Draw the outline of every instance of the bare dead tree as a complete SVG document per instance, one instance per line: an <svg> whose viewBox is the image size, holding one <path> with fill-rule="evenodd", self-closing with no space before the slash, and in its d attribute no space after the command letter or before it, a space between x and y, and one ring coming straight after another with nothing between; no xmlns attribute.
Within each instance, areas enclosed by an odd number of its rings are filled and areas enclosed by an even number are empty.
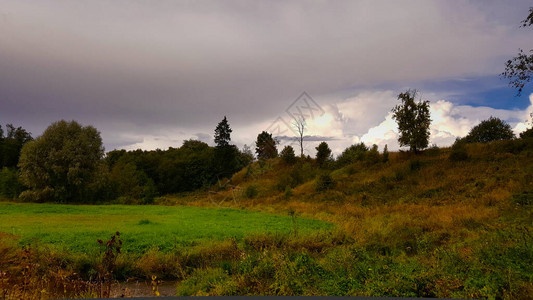
<svg viewBox="0 0 533 300"><path fill-rule="evenodd" d="M305 130L307 126L306 122L304 117L300 116L301 117L295 118L293 119L292 124L296 129L298 133L298 139L300 146L301 153L301 157L303 157L304 156L303 151L303 145Z"/></svg>

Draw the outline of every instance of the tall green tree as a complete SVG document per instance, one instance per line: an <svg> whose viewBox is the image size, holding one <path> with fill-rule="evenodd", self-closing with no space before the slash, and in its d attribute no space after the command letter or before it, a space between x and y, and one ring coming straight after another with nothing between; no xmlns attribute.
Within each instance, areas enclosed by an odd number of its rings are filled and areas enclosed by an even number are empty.
<svg viewBox="0 0 533 300"><path fill-rule="evenodd" d="M268 159L277 157L278 155L276 144L277 144L276 140L271 136L273 135L265 131L262 131L258 136L256 142L256 153L258 159Z"/></svg>
<svg viewBox="0 0 533 300"><path fill-rule="evenodd" d="M86 201L89 192L87 187L93 180L104 153L100 134L93 126L83 126L74 121L67 122L63 120L51 124L42 135L33 141L27 143L23 146L19 163L21 180L31 190L28 191L35 200L55 200L61 202L75 202Z"/></svg>
<svg viewBox="0 0 533 300"><path fill-rule="evenodd" d="M288 145L284 147L280 154L280 156L285 163L289 165L291 165L295 163L296 162L296 158L295 154L294 149L292 146Z"/></svg>
<svg viewBox="0 0 533 300"><path fill-rule="evenodd" d="M328 162L332 160L331 150L326 142L322 142L315 148L317 151L316 156L316 160L318 164L320 167L324 167L327 163Z"/></svg>
<svg viewBox="0 0 533 300"><path fill-rule="evenodd" d="M418 92L415 90L407 90L408 91L398 94L398 100L402 101L392 109L393 117L397 122L400 135L398 139L400 146L409 146L411 151L416 153L428 147L429 141L430 131L429 129L431 121L429 107L429 101L422 101L414 102Z"/></svg>
<svg viewBox="0 0 533 300"><path fill-rule="evenodd" d="M215 135L214 137L216 145L215 150L215 162L218 176L229 177L234 173L242 168L243 163L240 159L240 152L238 148L234 145L230 145L231 138L231 134L232 130L227 120L226 116L224 116L223 120L219 123L215 129Z"/></svg>
<svg viewBox="0 0 533 300"><path fill-rule="evenodd" d="M231 137L230 137L232 130L230 127L228 122L226 116L224 116L223 120L216 126L214 139L217 146L220 147L228 146L230 141L231 141Z"/></svg>

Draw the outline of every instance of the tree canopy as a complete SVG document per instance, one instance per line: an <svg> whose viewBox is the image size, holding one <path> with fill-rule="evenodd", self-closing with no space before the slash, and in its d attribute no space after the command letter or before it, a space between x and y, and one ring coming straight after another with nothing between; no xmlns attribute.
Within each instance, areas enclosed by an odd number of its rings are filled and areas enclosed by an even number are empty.
<svg viewBox="0 0 533 300"><path fill-rule="evenodd" d="M289 165L295 164L296 160L294 149L292 146L288 145L283 148L284 149L280 152L280 156L285 163Z"/></svg>
<svg viewBox="0 0 533 300"><path fill-rule="evenodd" d="M393 117L397 122L400 135L398 139L400 146L409 146L411 151L416 152L428 147L430 133L429 129L431 121L429 107L429 101L421 101L415 102L415 99L418 93L416 90L407 90L407 91L399 94L398 99L402 102L393 108Z"/></svg>
<svg viewBox="0 0 533 300"><path fill-rule="evenodd" d="M256 148L257 158L260 159L265 159L274 158L278 156L276 145L277 144L271 134L265 131L262 131L258 136L256 142Z"/></svg>
<svg viewBox="0 0 533 300"><path fill-rule="evenodd" d="M322 142L315 148L317 151L316 156L316 160L318 164L320 167L324 167L326 163L332 159L331 150L326 142Z"/></svg>
<svg viewBox="0 0 533 300"><path fill-rule="evenodd" d="M87 187L93 179L104 153L100 133L92 126L83 126L74 121L68 122L64 120L51 124L40 137L24 145L22 149L19 164L21 181L30 188L36 200L54 200L62 202L77 202L85 200L87 196Z"/></svg>
<svg viewBox="0 0 533 300"><path fill-rule="evenodd" d="M485 143L493 141L502 140L507 140L512 139L515 137L510 125L500 119L491 116L488 120L485 120L471 129L468 135L464 138L464 142L471 143Z"/></svg>
<svg viewBox="0 0 533 300"><path fill-rule="evenodd" d="M214 138L216 145L220 147L227 146L228 146L231 139L230 134L231 136L232 129L231 129L227 120L226 116L224 116L223 120L219 123L215 129L215 134Z"/></svg>
<svg viewBox="0 0 533 300"><path fill-rule="evenodd" d="M15 168L18 162L21 150L24 144L32 140L31 134L21 127L16 128L11 124L7 124L6 127L7 131L4 137L4 132L0 124L0 170L2 167Z"/></svg>

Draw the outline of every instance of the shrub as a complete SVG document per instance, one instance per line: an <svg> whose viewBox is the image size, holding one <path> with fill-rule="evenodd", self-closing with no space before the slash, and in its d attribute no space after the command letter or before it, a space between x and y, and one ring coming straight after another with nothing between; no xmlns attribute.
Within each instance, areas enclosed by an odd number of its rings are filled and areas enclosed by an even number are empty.
<svg viewBox="0 0 533 300"><path fill-rule="evenodd" d="M317 181L316 186L316 191L320 192L328 190L334 188L336 183L333 179L330 174L323 174L325 175L320 175Z"/></svg>
<svg viewBox="0 0 533 300"><path fill-rule="evenodd" d="M422 166L422 162L420 160L416 159L411 161L410 160L409 168L411 171L415 171L420 170Z"/></svg>
<svg viewBox="0 0 533 300"><path fill-rule="evenodd" d="M365 160L370 164L375 164L379 162L380 160L380 155L378 149L378 147L375 143L367 153L366 158Z"/></svg>
<svg viewBox="0 0 533 300"><path fill-rule="evenodd" d="M337 167L342 167L365 159L367 151L370 150L366 147L364 143L360 143L360 144L353 145L344 150L342 154L337 157Z"/></svg>
<svg viewBox="0 0 533 300"><path fill-rule="evenodd" d="M293 195L292 190L290 187L291 186L286 186L285 190L284 195L286 199L290 199L292 196Z"/></svg>
<svg viewBox="0 0 533 300"><path fill-rule="evenodd" d="M286 187L294 188L308 181L313 179L316 175L317 170L311 163L307 162L299 162L292 168L288 174L283 175L279 176L279 180L277 186L278 190L282 192L285 191Z"/></svg>
<svg viewBox="0 0 533 300"><path fill-rule="evenodd" d="M245 191L245 196L250 199L255 198L258 194L258 189L256 185L248 185Z"/></svg>
<svg viewBox="0 0 533 300"><path fill-rule="evenodd" d="M522 193L513 195L513 199L516 204L524 206L533 204L533 192L524 192Z"/></svg>
<svg viewBox="0 0 533 300"><path fill-rule="evenodd" d="M423 152L429 156L437 156L440 152L440 148L435 144L434 144Z"/></svg>
<svg viewBox="0 0 533 300"><path fill-rule="evenodd" d="M219 295L235 295L236 293L237 287L235 283L224 270L220 268L214 269L197 269L185 280L181 282L177 289L177 296L196 296Z"/></svg>
<svg viewBox="0 0 533 300"><path fill-rule="evenodd" d="M450 154L449 159L452 161L463 161L468 159L469 158L468 154L466 150L466 145L465 147L466 141L463 139L457 138L453 146L452 145L452 150Z"/></svg>

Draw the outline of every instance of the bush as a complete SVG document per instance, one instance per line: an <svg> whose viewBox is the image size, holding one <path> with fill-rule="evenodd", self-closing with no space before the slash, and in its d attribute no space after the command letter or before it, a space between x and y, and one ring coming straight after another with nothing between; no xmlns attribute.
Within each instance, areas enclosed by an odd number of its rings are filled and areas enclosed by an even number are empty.
<svg viewBox="0 0 533 300"><path fill-rule="evenodd" d="M316 186L316 191L319 192L325 191L331 189L335 187L336 183L333 179L330 174L323 174L325 175L320 175L317 181Z"/></svg>
<svg viewBox="0 0 533 300"><path fill-rule="evenodd" d="M411 161L410 162L409 167L410 171L416 171L420 170L422 166L422 162L420 160L416 159Z"/></svg>
<svg viewBox="0 0 533 300"><path fill-rule="evenodd" d="M286 199L290 199L292 196L293 195L292 190L290 187L291 186L286 186L284 194L284 196Z"/></svg>
<svg viewBox="0 0 533 300"><path fill-rule="evenodd" d="M248 185L245 191L245 196L250 199L255 198L258 194L258 189L256 185Z"/></svg>
<svg viewBox="0 0 533 300"><path fill-rule="evenodd" d="M342 154L337 157L337 167L341 167L360 161L364 160L369 149L365 146L364 142L359 144L353 145L344 150Z"/></svg>
<svg viewBox="0 0 533 300"><path fill-rule="evenodd" d="M19 199L24 202L35 202L40 203L53 201L54 199L54 190L48 187L45 188L41 190L27 190L23 192L19 195Z"/></svg>
<svg viewBox="0 0 533 300"><path fill-rule="evenodd" d="M378 149L378 147L375 143L370 150L367 153L365 161L366 161L370 164L374 164L378 163L381 159L380 160L380 155Z"/></svg>
<svg viewBox="0 0 533 300"><path fill-rule="evenodd" d="M433 145L424 151L424 155L425 154L429 156L436 156L440 154L440 148L435 144L433 144Z"/></svg>
<svg viewBox="0 0 533 300"><path fill-rule="evenodd" d="M311 163L307 162L303 162L301 161L295 165L289 172L288 174L283 174L278 177L278 182L276 188L281 192L285 191L286 187L294 188L314 178L316 174L317 170Z"/></svg>
<svg viewBox="0 0 533 300"><path fill-rule="evenodd" d="M177 289L177 296L197 296L220 295L235 295L237 291L237 287L235 283L223 269L219 268L215 269L197 269L185 280L181 282Z"/></svg>
<svg viewBox="0 0 533 300"><path fill-rule="evenodd" d="M466 150L466 145L465 147L466 141L463 139L457 138L453 146L452 145L452 150L450 154L449 159L452 161L463 161L468 159L469 158L468 154Z"/></svg>
<svg viewBox="0 0 533 300"><path fill-rule="evenodd" d="M516 204L524 206L533 204L533 192L524 192L522 193L513 195L513 199Z"/></svg>

